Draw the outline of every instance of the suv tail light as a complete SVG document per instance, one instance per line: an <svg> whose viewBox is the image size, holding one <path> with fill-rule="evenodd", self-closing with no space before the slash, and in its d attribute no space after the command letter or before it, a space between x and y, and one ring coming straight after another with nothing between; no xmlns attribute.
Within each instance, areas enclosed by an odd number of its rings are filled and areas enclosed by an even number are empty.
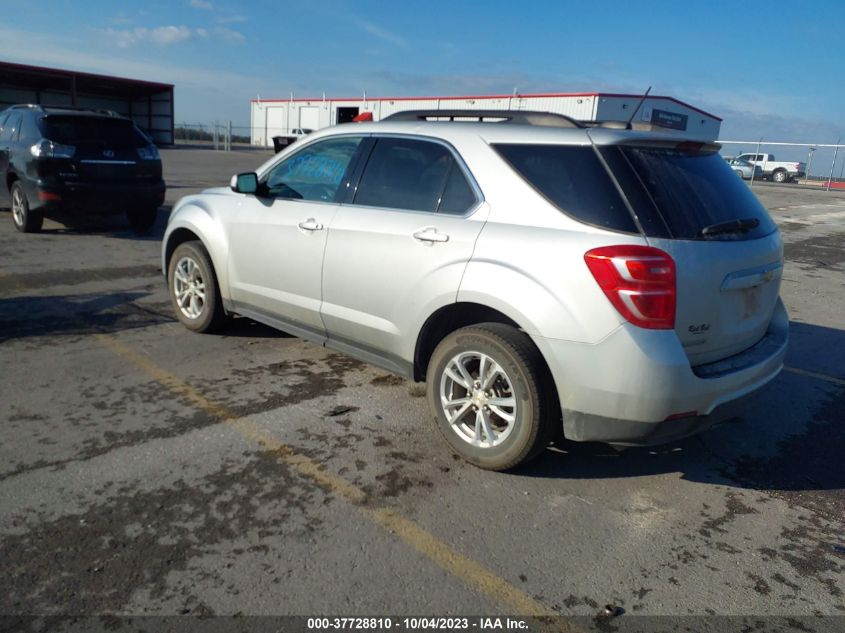
<svg viewBox="0 0 845 633"><path fill-rule="evenodd" d="M72 146L59 144L49 140L43 139L30 147L30 152L34 158L40 158L44 157L48 158L71 158L75 155L76 147Z"/></svg>
<svg viewBox="0 0 845 633"><path fill-rule="evenodd" d="M144 147L140 147L136 148L137 153L139 157L143 160L160 160L160 155L158 150L156 146L151 144L151 145Z"/></svg>
<svg viewBox="0 0 845 633"><path fill-rule="evenodd" d="M649 329L673 329L675 324L676 296L675 262L670 255L654 247L635 245L619 245L596 248L585 253L585 261L595 279L612 304L625 319L636 326Z"/></svg>

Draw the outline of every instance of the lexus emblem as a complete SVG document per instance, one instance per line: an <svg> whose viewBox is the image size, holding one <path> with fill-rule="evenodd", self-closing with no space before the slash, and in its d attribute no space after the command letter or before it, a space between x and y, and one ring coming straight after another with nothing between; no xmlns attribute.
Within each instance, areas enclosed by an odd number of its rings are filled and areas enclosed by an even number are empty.
<svg viewBox="0 0 845 633"><path fill-rule="evenodd" d="M112 158L115 156L114 151L108 149L103 151L103 156L107 158Z"/></svg>

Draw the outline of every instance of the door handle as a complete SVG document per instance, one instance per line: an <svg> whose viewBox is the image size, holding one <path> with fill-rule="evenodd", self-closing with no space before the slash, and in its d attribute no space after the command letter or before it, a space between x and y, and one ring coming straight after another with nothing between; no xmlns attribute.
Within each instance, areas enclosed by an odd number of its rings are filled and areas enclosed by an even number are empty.
<svg viewBox="0 0 845 633"><path fill-rule="evenodd" d="M448 234L439 233L435 227L428 227L413 233L413 238L419 241L428 242L446 242L450 239Z"/></svg>
<svg viewBox="0 0 845 633"><path fill-rule="evenodd" d="M317 222L314 218L311 218L299 223L298 226L301 229L307 231L314 231L321 230L324 228L322 224Z"/></svg>

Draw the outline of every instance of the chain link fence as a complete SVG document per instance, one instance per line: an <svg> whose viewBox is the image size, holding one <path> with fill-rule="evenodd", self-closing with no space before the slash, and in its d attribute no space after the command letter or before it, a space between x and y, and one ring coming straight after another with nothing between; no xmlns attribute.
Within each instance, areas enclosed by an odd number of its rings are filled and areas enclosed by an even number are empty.
<svg viewBox="0 0 845 633"><path fill-rule="evenodd" d="M251 129L247 126L233 126L231 121L224 122L214 122L207 124L197 123L177 122L175 126L175 145L190 145L207 146L216 150L229 151L235 146L242 148L252 147L251 138Z"/></svg>
<svg viewBox="0 0 845 633"><path fill-rule="evenodd" d="M231 121L202 123L177 122L175 126L175 144L180 145L194 145L205 146L222 151L229 151L233 149L246 149L253 148L257 149L278 148L279 144L275 139L281 139L282 146L310 131L297 128L276 128L241 126L233 125Z"/></svg>
<svg viewBox="0 0 845 633"><path fill-rule="evenodd" d="M829 190L845 190L845 145L841 144L842 139L838 139L836 143L800 143L769 141L762 139L751 141L739 141L719 140L722 147L722 155L726 157L740 157L744 155L758 156L757 162L763 170L763 178L767 180L778 180L774 172L787 169L787 181ZM752 187L759 178L754 177L751 183ZM801 166L794 170L793 165Z"/></svg>

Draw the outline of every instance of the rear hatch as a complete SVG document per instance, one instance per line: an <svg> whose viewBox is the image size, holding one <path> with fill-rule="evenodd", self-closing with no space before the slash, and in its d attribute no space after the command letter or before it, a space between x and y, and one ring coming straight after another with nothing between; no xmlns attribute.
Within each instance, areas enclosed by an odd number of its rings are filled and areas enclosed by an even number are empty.
<svg viewBox="0 0 845 633"><path fill-rule="evenodd" d="M626 194L651 245L669 253L675 259L677 296L675 330L693 366L720 360L750 348L765 335L778 300L783 258L783 245L776 225L746 184L741 181L718 154L716 145L664 142L650 144L641 142L634 146L603 147L600 151Z"/></svg>
<svg viewBox="0 0 845 633"><path fill-rule="evenodd" d="M161 178L161 163L157 160L142 160L138 150L150 146L150 142L130 120L114 117L83 115L63 115L46 116L42 121L44 137L55 143L75 148L72 159L64 159L59 171L79 182L89 182L122 184L152 182Z"/></svg>

